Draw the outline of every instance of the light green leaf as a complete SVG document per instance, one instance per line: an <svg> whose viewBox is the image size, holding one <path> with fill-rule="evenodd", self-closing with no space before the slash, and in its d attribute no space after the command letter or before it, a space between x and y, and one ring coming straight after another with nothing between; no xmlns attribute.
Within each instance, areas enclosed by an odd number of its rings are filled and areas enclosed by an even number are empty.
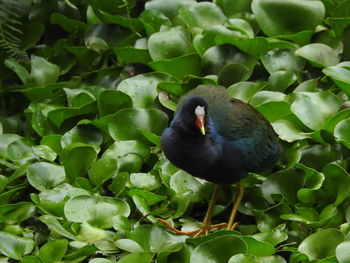
<svg viewBox="0 0 350 263"><path fill-rule="evenodd" d="M314 43L307 45L300 48L295 51L295 55L302 57L309 61L309 62L317 67L326 67L333 66L339 63L339 58L337 52L327 45L319 43Z"/></svg>
<svg viewBox="0 0 350 263"><path fill-rule="evenodd" d="M51 189L63 182L65 178L65 172L63 167L61 166L56 165L44 162L40 162L32 164L28 168L28 175L27 175L29 183L38 190L42 191L46 190Z"/></svg>
<svg viewBox="0 0 350 263"><path fill-rule="evenodd" d="M0 232L0 252L4 255L9 257L13 259L20 260L25 255L31 253L34 247L34 241L28 238L26 238L18 237L9 233L4 232Z"/></svg>

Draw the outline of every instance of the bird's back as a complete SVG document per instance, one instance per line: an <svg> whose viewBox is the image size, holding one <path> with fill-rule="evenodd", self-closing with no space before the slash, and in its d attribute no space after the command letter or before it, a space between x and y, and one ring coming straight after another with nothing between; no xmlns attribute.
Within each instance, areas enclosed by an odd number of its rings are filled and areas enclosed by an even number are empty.
<svg viewBox="0 0 350 263"><path fill-rule="evenodd" d="M209 116L212 119L218 134L222 136L226 143L234 144L241 154L241 158L247 171L257 172L271 168L276 163L280 156L282 149L278 141L278 137L270 123L254 108L250 105L239 100L229 97L227 90L223 87L204 86L200 86L186 94L185 98L189 96L201 96L208 102L209 108ZM184 98L179 103L180 106Z"/></svg>

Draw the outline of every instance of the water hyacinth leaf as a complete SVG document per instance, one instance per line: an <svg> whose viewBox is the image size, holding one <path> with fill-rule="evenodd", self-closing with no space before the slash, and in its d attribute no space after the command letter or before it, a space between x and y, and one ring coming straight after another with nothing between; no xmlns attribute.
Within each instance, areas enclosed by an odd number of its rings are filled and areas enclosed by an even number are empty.
<svg viewBox="0 0 350 263"><path fill-rule="evenodd" d="M146 139L138 131L138 129L149 131L159 136L166 126L168 121L167 115L163 112L157 109L124 109L117 112L111 120L109 124L109 132L112 138L116 140L139 140L145 143Z"/></svg>
<svg viewBox="0 0 350 263"><path fill-rule="evenodd" d="M300 140L305 139L310 137L308 135L302 134L300 129L292 122L287 120L281 119L273 122L272 125L275 131L279 136L282 140L289 142L299 141Z"/></svg>
<svg viewBox="0 0 350 263"><path fill-rule="evenodd" d="M65 171L63 167L54 164L43 162L38 162L33 164L28 167L28 175L27 175L29 183L38 190L41 191L51 189L63 182L65 179Z"/></svg>
<svg viewBox="0 0 350 263"><path fill-rule="evenodd" d="M325 188L326 193L334 198L334 205L338 205L343 202L350 192L350 175L343 168L338 165L333 163L328 163L323 170L323 174L325 175L325 180L323 184L324 190Z"/></svg>
<svg viewBox="0 0 350 263"><path fill-rule="evenodd" d="M259 259L259 263L287 263L287 262L283 257L279 256L271 256L267 257L264 257Z"/></svg>
<svg viewBox="0 0 350 263"><path fill-rule="evenodd" d="M24 138L22 138L20 139L10 143L8 146L7 151L7 156L8 156L10 160L14 161L22 159L22 160L25 159L26 156L30 158L31 155L33 155L32 150L33 143L30 139Z"/></svg>
<svg viewBox="0 0 350 263"><path fill-rule="evenodd" d="M262 90L254 94L253 98L251 99L250 103L256 107L265 103L275 101L285 101L286 96L285 94L281 92L271 91Z"/></svg>
<svg viewBox="0 0 350 263"><path fill-rule="evenodd" d="M0 207L0 211L1 221L4 223L9 224L13 224L20 223L26 220L35 214L36 209L34 205L32 203L28 202L21 202L14 204L10 204L4 205Z"/></svg>
<svg viewBox="0 0 350 263"><path fill-rule="evenodd" d="M83 115L94 114L98 113L97 105L96 101L92 101L92 102L86 104L80 107L57 107L49 112L48 111L47 117L58 127L66 120L73 117Z"/></svg>
<svg viewBox="0 0 350 263"><path fill-rule="evenodd" d="M62 260L62 259L66 253L68 245L68 241L65 239L58 239L56 240L50 241L43 245L39 250L39 255L41 259L44 263L51 263L56 262Z"/></svg>
<svg viewBox="0 0 350 263"><path fill-rule="evenodd" d="M337 52L327 45L320 43L313 43L307 45L300 48L295 51L295 55L302 57L309 61L309 62L317 67L326 67L333 66L339 63L339 58Z"/></svg>
<svg viewBox="0 0 350 263"><path fill-rule="evenodd" d="M254 38L254 32L252 26L247 21L243 19L231 18L226 25L229 29L236 30L240 31L241 32L247 36L251 38Z"/></svg>
<svg viewBox="0 0 350 263"><path fill-rule="evenodd" d="M64 30L68 32L78 31L83 32L84 32L87 26L85 23L75 19L72 19L60 13L52 13L50 17L50 21L52 24L56 24L58 25Z"/></svg>
<svg viewBox="0 0 350 263"><path fill-rule="evenodd" d="M53 151L57 153L57 154L60 153L61 149L62 149L61 142L61 135L57 134L50 134L41 138L40 144L43 145L50 147Z"/></svg>
<svg viewBox="0 0 350 263"><path fill-rule="evenodd" d="M336 257L339 262L340 263L346 263L350 261L350 241L344 241L337 246L336 251Z"/></svg>
<svg viewBox="0 0 350 263"><path fill-rule="evenodd" d="M112 261L108 259L104 258L94 258L88 261L90 262L87 263L112 263Z"/></svg>
<svg viewBox="0 0 350 263"><path fill-rule="evenodd" d="M69 131L64 134L61 138L61 144L63 148L67 147L75 143L79 143L98 146L102 143L103 139L102 133L99 130L93 126L87 125L78 125L80 126L76 126Z"/></svg>
<svg viewBox="0 0 350 263"><path fill-rule="evenodd" d="M159 253L164 252L174 252L179 250L182 248L183 244L182 244L186 238L182 236L177 236L168 232L163 228L153 225L140 225L134 232L130 233L128 237L132 240L136 242L142 247L145 252L155 252Z"/></svg>
<svg viewBox="0 0 350 263"><path fill-rule="evenodd" d="M151 0L153 1L148 1L145 5L145 9L148 10L152 11L156 11L163 14L168 17L171 18L175 17L178 13L178 10L182 7L189 7L192 5L197 3L196 1L192 0L173 0L175 1L165 3L164 1L160 0Z"/></svg>
<svg viewBox="0 0 350 263"><path fill-rule="evenodd" d="M154 257L154 253L133 253L125 256L118 261L118 263L127 263L132 262L145 263L149 263L151 262L153 257Z"/></svg>
<svg viewBox="0 0 350 263"><path fill-rule="evenodd" d="M342 62L336 65L325 68L324 68L322 72L327 76L331 78L335 83L338 86L349 96L350 96L350 78L349 76L350 66L349 62Z"/></svg>
<svg viewBox="0 0 350 263"><path fill-rule="evenodd" d="M268 36L293 34L305 30L314 30L315 27L321 23L325 15L325 7L321 1L314 1L292 0L287 1L281 0L253 0L251 8L254 14L260 27ZM303 17L303 19L295 19L298 17Z"/></svg>
<svg viewBox="0 0 350 263"><path fill-rule="evenodd" d="M157 95L157 88L156 90L157 84L161 81L165 81L169 78L167 75L160 73L150 73L148 74L141 74L124 80L118 85L117 89L122 92L123 92L131 97L134 107L139 108L147 108L152 106Z"/></svg>
<svg viewBox="0 0 350 263"><path fill-rule="evenodd" d="M230 97L239 99L247 103L248 103L255 93L262 89L265 85L264 83L247 82L241 81L243 82L236 83L227 88L229 89L228 90Z"/></svg>
<svg viewBox="0 0 350 263"><path fill-rule="evenodd" d="M89 91L82 89L75 89L63 88L64 91L66 95L69 108L70 107L79 107L84 105L90 102L95 100L95 97Z"/></svg>
<svg viewBox="0 0 350 263"><path fill-rule="evenodd" d="M341 103L337 96L330 92L326 91L323 91L318 93L305 92L301 93L297 93L294 101L291 106L292 112L308 127L313 130L318 130L322 128L327 118L328 118L337 112L341 108Z"/></svg>
<svg viewBox="0 0 350 263"><path fill-rule="evenodd" d="M268 79L268 84L266 88L266 89L274 91L281 91L283 92L297 80L297 76L291 71L285 71L281 70L283 71L276 71L272 73Z"/></svg>
<svg viewBox="0 0 350 263"><path fill-rule="evenodd" d="M216 4L208 2L200 2L189 7L181 8L179 11L178 17L186 24L192 29L197 27L205 29L212 27L216 25L221 25L225 21L226 17L220 8Z"/></svg>
<svg viewBox="0 0 350 263"><path fill-rule="evenodd" d="M249 77L250 72L249 68L239 63L234 62L224 66L220 72L218 78L218 83L221 85L225 86L229 86L238 82L247 80Z"/></svg>
<svg viewBox="0 0 350 263"><path fill-rule="evenodd" d="M126 232L130 232L132 228L131 222L129 221L127 217L119 215L118 215L114 217L113 218L113 228L118 231Z"/></svg>
<svg viewBox="0 0 350 263"><path fill-rule="evenodd" d="M228 263L248 263L257 262L257 258L255 256L246 254L239 253L231 257Z"/></svg>
<svg viewBox="0 0 350 263"><path fill-rule="evenodd" d="M337 140L343 144L348 148L350 148L350 138L349 134L350 122L350 118L340 121L337 125L336 124L334 131L334 135L337 139Z"/></svg>
<svg viewBox="0 0 350 263"><path fill-rule="evenodd" d="M41 259L37 256L33 256L29 255L31 256L24 256L21 261L23 263L42 263ZM3 258L0 258L0 262L2 263L6 263L8 262L6 258L5 260L7 261L2 262L1 259Z"/></svg>
<svg viewBox="0 0 350 263"><path fill-rule="evenodd" d="M66 230L54 216L48 215L44 215L39 217L39 220L46 224L49 229L56 232L61 235L70 239L75 240L79 240L78 238L71 233Z"/></svg>
<svg viewBox="0 0 350 263"><path fill-rule="evenodd" d="M26 83L27 84L32 86L36 85L40 85L52 83L56 82L58 80L60 73L60 68L56 65L39 56L32 55L31 58L31 71Z"/></svg>
<svg viewBox="0 0 350 263"><path fill-rule="evenodd" d="M90 168L88 172L89 178L92 183L97 186L101 185L102 184L113 176L117 169L117 163L116 159L111 159L107 158L109 159L100 159L93 163Z"/></svg>
<svg viewBox="0 0 350 263"><path fill-rule="evenodd" d="M297 86L294 90L295 94L297 92L315 92L320 91L317 88L318 80L316 77L315 79L311 79L303 82Z"/></svg>
<svg viewBox="0 0 350 263"><path fill-rule="evenodd" d="M191 200L193 202L197 202L202 199L201 198L201 189L203 186L198 180L187 173L181 170L180 170L171 176L169 184L170 188L174 189L175 192L180 194L188 191L192 191Z"/></svg>
<svg viewBox="0 0 350 263"><path fill-rule="evenodd" d="M260 105L256 107L257 110L264 115L267 120L271 122L275 122L276 120L285 119L287 116L292 114L289 103L285 101L271 101Z"/></svg>
<svg viewBox="0 0 350 263"><path fill-rule="evenodd" d="M128 154L135 154L139 156L144 161L148 159L150 155L150 151L149 146L148 146L140 141L136 140L128 140L126 141L117 141L112 144L104 153L102 157L103 158L109 158L122 157Z"/></svg>
<svg viewBox="0 0 350 263"><path fill-rule="evenodd" d="M116 240L114 244L120 249L133 253L140 253L144 252L144 249L136 242L130 239L118 239L120 240Z"/></svg>
<svg viewBox="0 0 350 263"><path fill-rule="evenodd" d="M279 225L275 228L268 232L265 232L252 235L252 237L258 240L258 241L265 242L269 243L275 246L276 245L288 239L288 235L285 231L286 225L284 224L280 224L282 225Z"/></svg>
<svg viewBox="0 0 350 263"><path fill-rule="evenodd" d="M221 263L228 262L233 255L240 253L247 253L247 246L244 241L240 238L236 236L224 236L222 237L218 237L214 239L208 241L196 247L192 252L190 261L191 263L200 262L204 262L209 260L210 262ZM228 249L221 250L224 245Z"/></svg>
<svg viewBox="0 0 350 263"><path fill-rule="evenodd" d="M262 192L266 199L272 201L271 196L277 194L279 194L286 198L289 202L293 203L297 203L297 191L304 186L305 181L306 177L305 173L301 170L295 169L290 169L278 172L277 172L269 176L267 180L263 182L262 187ZM290 184L291 180L295 183Z"/></svg>
<svg viewBox="0 0 350 263"><path fill-rule="evenodd" d="M305 61L301 58L295 55L293 49L272 49L274 50L270 50L264 54L261 58L261 60L266 70L271 74L277 71L290 71L296 73L300 72L304 67L305 65Z"/></svg>
<svg viewBox="0 0 350 263"><path fill-rule="evenodd" d="M317 260L336 255L335 254L336 248L340 243L344 241L344 234L336 229L331 228L325 229L312 234L302 241L298 248L299 251L307 255L310 260Z"/></svg>
<svg viewBox="0 0 350 263"><path fill-rule="evenodd" d="M149 173L133 173L131 174L130 175L130 181L131 183L134 187L148 191L152 191L160 187L160 181L156 176Z"/></svg>
<svg viewBox="0 0 350 263"><path fill-rule="evenodd" d="M132 106L132 99L125 93L121 91L117 90L111 90L107 89L109 90L103 90L103 91L99 93L97 100L98 104L99 112L101 116L105 116L109 114L113 114L117 112L119 110L125 108L131 108Z"/></svg>
<svg viewBox="0 0 350 263"><path fill-rule="evenodd" d="M189 34L184 27L178 26L177 27L173 27L166 31L161 31L153 34L149 37L148 42L148 49L151 57L154 61L162 59L169 59L181 56L190 53L192 48L190 43L191 43Z"/></svg>
<svg viewBox="0 0 350 263"><path fill-rule="evenodd" d="M128 216L130 212L129 205L124 201L120 199L103 196L92 196L83 195L74 197L68 201L65 205L64 209L65 215L68 220L75 222L86 222L92 225L103 229L107 228L111 228L113 225L113 216L120 215ZM79 209L84 206L87 209Z"/></svg>
<svg viewBox="0 0 350 263"><path fill-rule="evenodd" d="M5 58L4 65L7 67L16 73L16 74L21 80L24 84L28 82L27 81L29 77L29 73L25 67L20 64L17 60L10 58L6 59Z"/></svg>
<svg viewBox="0 0 350 263"><path fill-rule="evenodd" d="M22 137L16 134L0 134L0 156L1 156L6 159L8 158L7 149L9 145L13 142L18 140Z"/></svg>
<svg viewBox="0 0 350 263"><path fill-rule="evenodd" d="M89 243L93 243L97 241L104 240L108 239L111 235L111 232L108 231L90 224L87 222L81 222L83 223L79 225L75 225L78 227L78 235L82 240L87 242Z"/></svg>
<svg viewBox="0 0 350 263"><path fill-rule="evenodd" d="M81 188L74 187L66 183L64 183L50 190L46 190L39 193L38 196L39 200L37 205L41 208L55 216L60 217L64 217L64 212L63 210L65 202L71 198L78 195L87 195L88 192Z"/></svg>
<svg viewBox="0 0 350 263"><path fill-rule="evenodd" d="M200 57L196 54L192 53L174 58L167 59L163 59L152 61L147 64L156 71L167 73L179 79L183 79L186 75L193 75L200 76L200 68L201 62Z"/></svg>
<svg viewBox="0 0 350 263"><path fill-rule="evenodd" d="M12 234L4 232L0 232L0 252L4 255L9 257L13 259L20 260L24 255L28 254L33 250L34 246L34 241L28 238L24 238L16 236Z"/></svg>
<svg viewBox="0 0 350 263"><path fill-rule="evenodd" d="M32 149L33 153L37 156L48 161L54 162L53 161L56 159L57 155L51 148L45 145L35 145L37 146L33 146Z"/></svg>
<svg viewBox="0 0 350 263"><path fill-rule="evenodd" d="M147 64L147 63L152 60L147 49L140 49L133 47L119 47L113 49L117 57L119 62L124 64L137 63Z"/></svg>

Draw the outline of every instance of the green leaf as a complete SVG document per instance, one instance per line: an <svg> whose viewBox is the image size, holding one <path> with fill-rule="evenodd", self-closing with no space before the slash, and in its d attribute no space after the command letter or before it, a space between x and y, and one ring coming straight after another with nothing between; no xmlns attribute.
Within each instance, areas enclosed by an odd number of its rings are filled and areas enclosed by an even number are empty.
<svg viewBox="0 0 350 263"><path fill-rule="evenodd" d="M134 173L130 174L130 181L131 183L134 187L148 191L151 191L156 189L160 187L160 183L158 178L155 176L151 174L147 173Z"/></svg>
<svg viewBox="0 0 350 263"><path fill-rule="evenodd" d="M93 146L89 145L81 144L72 144L64 149L61 154L60 159L64 166L65 171L67 179L73 182L76 178L84 175L87 169L96 158L97 156L96 150ZM80 158L84 155L84 159Z"/></svg>
<svg viewBox="0 0 350 263"><path fill-rule="evenodd" d="M1 221L7 224L13 224L20 223L26 220L32 216L34 216L36 210L34 205L32 203L28 202L21 202L14 204L10 204L4 205L0 207L0 211Z"/></svg>
<svg viewBox="0 0 350 263"><path fill-rule="evenodd" d="M50 230L52 230L63 236L73 240L79 240L78 238L66 230L59 222L54 216L48 215L44 215L39 217L39 220L46 224Z"/></svg>
<svg viewBox="0 0 350 263"><path fill-rule="evenodd" d="M56 240L50 241L43 245L39 250L39 255L43 263L53 263L62 260L62 259L66 253L68 245L68 241L65 239L58 239Z"/></svg>
<svg viewBox="0 0 350 263"><path fill-rule="evenodd" d="M340 263L346 263L350 261L350 241L345 241L341 243L336 247L336 257L339 262Z"/></svg>
<svg viewBox="0 0 350 263"><path fill-rule="evenodd" d="M154 61L148 63L149 66L156 71L167 73L179 79L183 79L186 75L193 75L200 76L200 66L201 62L198 54L189 54L169 59L161 59Z"/></svg>
<svg viewBox="0 0 350 263"><path fill-rule="evenodd" d="M323 70L322 72L333 80L336 84L338 86L349 96L350 96L350 79L349 74L350 68L350 63L348 62L341 62L335 66L331 66L324 69Z"/></svg>
<svg viewBox="0 0 350 263"><path fill-rule="evenodd" d="M118 90L103 90L103 91L99 93L97 100L98 104L99 112L101 116L105 116L109 114L113 114L117 112L119 110L125 108L131 108L132 106L132 99L126 94L125 93Z"/></svg>
<svg viewBox="0 0 350 263"><path fill-rule="evenodd" d="M16 74L21 80L24 84L27 83L28 77L29 79L29 74L26 68L20 64L17 60L9 58L4 61L4 65L16 73Z"/></svg>
<svg viewBox="0 0 350 263"><path fill-rule="evenodd" d="M104 158L106 159L100 159L93 163L90 168L88 172L89 178L92 183L97 186L101 185L102 184L113 176L117 169L117 160L115 159L110 159Z"/></svg>
<svg viewBox="0 0 350 263"><path fill-rule="evenodd" d="M334 131L334 135L337 139L337 140L343 144L347 147L350 148L350 137L348 131L349 131L350 123L350 118L340 121L337 125L336 124Z"/></svg>
<svg viewBox="0 0 350 263"><path fill-rule="evenodd" d="M295 55L302 57L309 61L309 62L317 67L326 67L333 66L339 63L339 58L337 52L327 45L319 43L311 43L313 44L306 45L300 48L295 51Z"/></svg>
<svg viewBox="0 0 350 263"><path fill-rule="evenodd" d="M156 89L158 82L168 80L168 76L164 74L160 73L150 73L148 74L141 74L134 77L123 80L118 86L117 89L122 92L130 96L133 102L134 107L139 108L148 108L152 106L157 96L157 89Z"/></svg>
<svg viewBox="0 0 350 263"><path fill-rule="evenodd" d="M186 24L191 28L200 27L198 28L206 29L214 26L223 24L226 18L226 17L219 7L216 4L208 2L200 2L189 7L180 9L178 17Z"/></svg>
<svg viewBox="0 0 350 263"><path fill-rule="evenodd" d="M168 59L178 57L190 53L191 49L191 44L189 32L186 31L184 27L179 26L177 27L173 27L166 31L161 31L153 34L149 37L148 42L148 48L150 55L153 60Z"/></svg>
<svg viewBox="0 0 350 263"><path fill-rule="evenodd" d="M265 85L264 83L246 82L242 81L232 85L228 88L228 90L230 97L236 98L248 103L254 95L257 92L262 89Z"/></svg>
<svg viewBox="0 0 350 263"><path fill-rule="evenodd" d="M0 252L4 255L9 257L13 259L20 260L25 255L31 253L34 247L34 241L28 238L26 238L18 237L9 233L4 232L0 232Z"/></svg>
<svg viewBox="0 0 350 263"><path fill-rule="evenodd" d="M76 196L69 200L65 205L64 209L65 215L69 221L78 222L82 223L86 222L92 225L104 229L113 227L113 216L120 215L128 216L130 213L130 209L128 204L124 201L120 199L110 197L102 196L97 196L79 195L81 196ZM85 209L81 209L81 207L85 207Z"/></svg>
<svg viewBox="0 0 350 263"><path fill-rule="evenodd" d="M330 229L325 229L312 234L302 241L298 248L299 251L307 255L310 260L317 260L336 255L335 254L336 248L340 243L344 241L344 237L343 233L336 229L328 228Z"/></svg>
<svg viewBox="0 0 350 263"><path fill-rule="evenodd" d="M327 118L328 118L334 114L340 109L341 105L339 99L332 93L327 91L323 91L318 93L304 92L297 93L294 101L291 106L292 112L308 127L313 130L318 130L322 128Z"/></svg>
<svg viewBox="0 0 350 263"><path fill-rule="evenodd" d="M157 135L160 135L167 125L168 119L165 113L159 110L155 109L124 109L117 112L110 122L108 127L111 137L116 140L139 140L145 142L146 140L138 131L138 129L149 131Z"/></svg>
<svg viewBox="0 0 350 263"><path fill-rule="evenodd" d="M325 15L325 7L321 1L287 0L289 1L279 0L253 0L252 5L252 10L260 27L268 36L275 35L286 35L309 29L314 30L317 25L320 25ZM304 19L297 19L301 17Z"/></svg>
<svg viewBox="0 0 350 263"><path fill-rule="evenodd" d="M164 252L174 252L180 250L183 245L185 238L180 236L173 235L166 231L162 228L158 226L152 225L140 225L134 232L129 235L129 239L133 240L139 244L145 252L155 252L159 253Z"/></svg>
<svg viewBox="0 0 350 263"><path fill-rule="evenodd" d="M119 47L113 49L117 57L119 62L124 64L137 63L147 64L151 59L150 55L147 49L141 49L133 47Z"/></svg>
<svg viewBox="0 0 350 263"><path fill-rule="evenodd" d="M255 256L251 255L249 255L240 253L231 257L228 263L248 263L257 262L257 258Z"/></svg>
<svg viewBox="0 0 350 263"><path fill-rule="evenodd" d="M78 125L80 126L76 126L69 131L64 134L61 138L61 144L63 148L69 147L71 145L75 143L79 143L84 144L97 146L101 145L102 141L103 141L103 137L101 133L98 129L93 126L87 125Z"/></svg>
<svg viewBox="0 0 350 263"><path fill-rule="evenodd" d="M28 167L28 175L27 175L29 183L38 190L42 191L46 190L51 189L63 182L65 178L65 172L63 167L45 162L38 162L33 164Z"/></svg>
<svg viewBox="0 0 350 263"><path fill-rule="evenodd" d="M151 262L153 257L154 257L154 253L133 253L125 256L118 261L118 263L127 263L132 262L145 263L149 263Z"/></svg>
<svg viewBox="0 0 350 263"><path fill-rule="evenodd" d="M240 238L236 236L225 236L223 237L218 237L203 243L195 248L192 253L190 261L191 263L200 262L204 262L208 261L218 263L225 263L229 261L232 256L241 253L247 253L247 247L244 241ZM223 250L223 246L225 249Z"/></svg>
<svg viewBox="0 0 350 263"><path fill-rule="evenodd" d="M31 71L26 83L28 85L42 85L56 82L58 80L60 73L60 68L56 65L39 56L32 55L31 58Z"/></svg>
<svg viewBox="0 0 350 263"><path fill-rule="evenodd" d="M305 65L305 61L301 58L295 55L293 49L273 49L264 54L261 58L261 60L266 70L271 74L277 71L291 71L295 73L299 72L303 69Z"/></svg>

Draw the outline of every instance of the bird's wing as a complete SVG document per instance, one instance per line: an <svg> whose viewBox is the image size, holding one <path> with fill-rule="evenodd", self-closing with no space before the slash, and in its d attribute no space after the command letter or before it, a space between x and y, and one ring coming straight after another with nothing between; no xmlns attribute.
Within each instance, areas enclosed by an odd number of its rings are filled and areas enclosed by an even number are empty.
<svg viewBox="0 0 350 263"><path fill-rule="evenodd" d="M278 137L270 123L254 108L250 105L239 100L231 98L230 103L229 112L226 114L222 114L218 117L217 122L218 133L235 144L240 149L244 161L249 168L250 171L255 171L264 170L270 167L274 163L276 162L279 157L281 151L281 147L278 141Z"/></svg>

